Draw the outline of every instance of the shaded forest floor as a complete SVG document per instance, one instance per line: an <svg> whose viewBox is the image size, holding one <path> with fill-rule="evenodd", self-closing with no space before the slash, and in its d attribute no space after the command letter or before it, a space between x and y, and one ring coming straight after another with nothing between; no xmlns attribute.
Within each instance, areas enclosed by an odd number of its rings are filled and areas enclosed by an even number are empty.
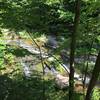
<svg viewBox="0 0 100 100"><path fill-rule="evenodd" d="M18 80L16 77L16 79L12 79L6 76L7 75L0 76L0 100L6 100L4 99L9 100L44 100L43 88L45 84L45 96L46 100L66 100L64 99L68 100L68 89L62 90L56 89L55 86L54 80L49 77L48 78L50 79L47 79L43 82L42 78L41 77L40 73L36 72L34 72L34 76L32 78L28 79L27 79L24 77L21 78L21 76L18 76ZM78 93L76 94L75 95L75 100L82 100L83 96L82 94Z"/></svg>

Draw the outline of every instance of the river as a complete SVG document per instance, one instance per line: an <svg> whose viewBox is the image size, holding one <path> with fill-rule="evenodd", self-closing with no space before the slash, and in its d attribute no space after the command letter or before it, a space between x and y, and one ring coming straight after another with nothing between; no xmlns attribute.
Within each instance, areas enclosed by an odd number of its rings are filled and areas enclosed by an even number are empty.
<svg viewBox="0 0 100 100"><path fill-rule="evenodd" d="M22 39L18 40L20 39L16 40L6 40L5 43L11 45L16 45L23 48L27 50L31 53L33 54L40 55L40 52L38 48L36 48L36 46L25 43ZM29 64L31 63L24 60L21 60L21 65L22 63L24 73L26 77L31 77L31 73L32 73L29 66L31 65L33 68L33 65ZM60 74L58 73L60 72L56 71L57 70L52 67L52 70L50 70L47 68L45 68L45 72L48 73L49 72L53 74L51 75ZM62 69L63 68L69 73L70 73L70 69L69 64L64 63L60 64L62 65ZM48 54L42 50L41 53L42 51L42 56L44 60L45 58L48 59ZM75 72L74 76L75 78L76 80L76 78L81 81L83 80L80 76L80 75ZM82 58L75 58L76 63L77 62L80 62L84 59ZM86 83L89 83L90 79L89 77L86 77ZM93 57L92 56L91 61L95 62L96 58L97 57ZM57 43L54 43L54 45L57 45ZM35 67L37 65L34 65L34 69ZM25 58L26 60L28 59L26 58Z"/></svg>

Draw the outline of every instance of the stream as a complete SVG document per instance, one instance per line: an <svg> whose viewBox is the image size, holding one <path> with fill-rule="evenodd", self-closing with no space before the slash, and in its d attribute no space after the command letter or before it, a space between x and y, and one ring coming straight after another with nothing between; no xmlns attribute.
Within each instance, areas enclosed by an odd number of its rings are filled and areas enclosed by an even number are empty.
<svg viewBox="0 0 100 100"><path fill-rule="evenodd" d="M30 45L26 44L23 40L19 39L21 40L17 39L19 40L6 40L5 43L11 45L16 45L23 48L27 50L31 53L33 54L40 55L40 53L38 49L39 48L34 47L34 45ZM32 62L30 60L28 63L27 58L24 57L24 59L19 61L21 62L21 63L23 67L23 71L25 76L27 77L31 77L32 71L34 68L35 70L35 66L37 65L32 65ZM57 71L56 70L54 67L51 67L51 70L46 67L45 68L45 73L49 73L48 72L55 76L56 75L60 73ZM62 67L69 73L70 73L69 64L65 64L63 61ZM83 80L80 76L80 75L75 72L74 77L76 79L82 81ZM42 51L42 56L43 58L47 58L48 56L48 54L46 52ZM76 63L77 62L80 62L84 59L80 58L75 58ZM90 80L90 78L88 77L86 77L86 84L88 84ZM97 57L93 57L92 59L91 57L91 61L95 62L96 58ZM55 45L57 45L57 43L52 44ZM57 46L53 46L54 48ZM29 69L32 68L33 68L33 69ZM34 61L33 63L34 64Z"/></svg>

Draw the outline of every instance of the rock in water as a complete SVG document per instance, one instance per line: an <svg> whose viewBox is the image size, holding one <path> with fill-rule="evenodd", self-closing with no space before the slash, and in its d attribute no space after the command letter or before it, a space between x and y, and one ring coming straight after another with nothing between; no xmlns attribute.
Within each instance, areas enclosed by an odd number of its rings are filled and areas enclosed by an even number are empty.
<svg viewBox="0 0 100 100"><path fill-rule="evenodd" d="M57 74L55 80L55 81L57 88L62 89L67 88L69 85L69 77L65 77L59 74Z"/></svg>

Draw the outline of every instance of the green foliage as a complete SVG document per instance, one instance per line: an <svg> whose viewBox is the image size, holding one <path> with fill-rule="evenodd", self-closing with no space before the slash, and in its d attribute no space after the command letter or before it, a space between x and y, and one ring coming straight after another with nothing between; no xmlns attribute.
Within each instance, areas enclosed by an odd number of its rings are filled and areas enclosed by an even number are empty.
<svg viewBox="0 0 100 100"><path fill-rule="evenodd" d="M75 0L1 0L0 3L0 29L3 28L11 30L14 30L16 34L20 34L21 37L26 39L26 38L30 39L26 32L30 32L33 36L35 38L41 36L41 34L44 34L57 35L58 45L59 43L59 48L52 53L56 54L58 56L61 51L61 50L66 49L69 55L70 42L70 38L72 31L73 33L74 15L75 11L74 10ZM76 52L76 56L86 55L90 53L93 54L97 54L98 50L100 50L100 0L81 0L81 10L80 23L77 38ZM17 87L11 91L15 92L14 93L18 95L18 99L25 100L23 99L27 98L27 100L30 100L35 99L33 100L41 99L35 92L37 91L36 90L41 92L40 90L42 82L43 81L36 79L35 81L34 79L30 81L28 80L19 79L17 80L17 75L16 75L15 79L17 82L13 83L17 85ZM14 64L14 57L24 57L27 53L27 55L31 55L30 54L27 50L20 48L15 47L15 48L8 46L4 43L4 38L2 37L2 33L0 30L0 70L10 66L12 66L17 67L22 65L18 65ZM46 81L47 84L46 89L47 89L46 96L51 100L62 100L66 98L67 93L63 92L62 90L57 92L54 89L52 81ZM94 100L98 100L99 94L98 89L94 90L92 99ZM77 69L81 72L83 72L83 66L86 65L85 62L81 62L83 63L78 65ZM94 64L93 62L89 62L88 73L92 73L91 72L93 68ZM56 68L59 72L63 73L63 70L59 67L61 67L55 60L55 64ZM78 94L75 95L75 100L82 100L82 95ZM42 70L41 68L40 62L37 69ZM94 41L91 49L90 51L90 47L93 40ZM37 97L33 97L33 90ZM24 95L24 91L29 91L27 92ZM12 100L16 98L10 95L13 99ZM40 89L35 89L38 87ZM21 86L21 90L20 92L20 88ZM25 98L22 97L26 96L25 97ZM36 85L37 87L34 86ZM41 96L42 92L40 95Z"/></svg>
<svg viewBox="0 0 100 100"><path fill-rule="evenodd" d="M57 33L62 32L66 29L64 28L67 22L65 21L71 21L73 14L69 11L64 11L63 7L64 6L59 3L62 3L58 0L54 1L50 0L41 0L35 1L37 0L31 0L27 1L27 0L16 1L10 0L10 1L8 0L0 2L1 8L1 13L0 20L1 24L0 26L8 28L14 28L12 29L19 31L17 30L22 30L35 31L47 33ZM70 26L69 24L68 27Z"/></svg>
<svg viewBox="0 0 100 100"><path fill-rule="evenodd" d="M0 69L4 68L4 57L6 50L6 46L3 42L2 37L0 37Z"/></svg>
<svg viewBox="0 0 100 100"><path fill-rule="evenodd" d="M100 98L100 88L94 88L93 95L92 96L92 100L99 100Z"/></svg>
<svg viewBox="0 0 100 100"><path fill-rule="evenodd" d="M0 38L0 70L5 69L7 65L8 64L12 64L14 61L14 57L9 51L8 53L7 46L5 43L4 38L2 35Z"/></svg>

